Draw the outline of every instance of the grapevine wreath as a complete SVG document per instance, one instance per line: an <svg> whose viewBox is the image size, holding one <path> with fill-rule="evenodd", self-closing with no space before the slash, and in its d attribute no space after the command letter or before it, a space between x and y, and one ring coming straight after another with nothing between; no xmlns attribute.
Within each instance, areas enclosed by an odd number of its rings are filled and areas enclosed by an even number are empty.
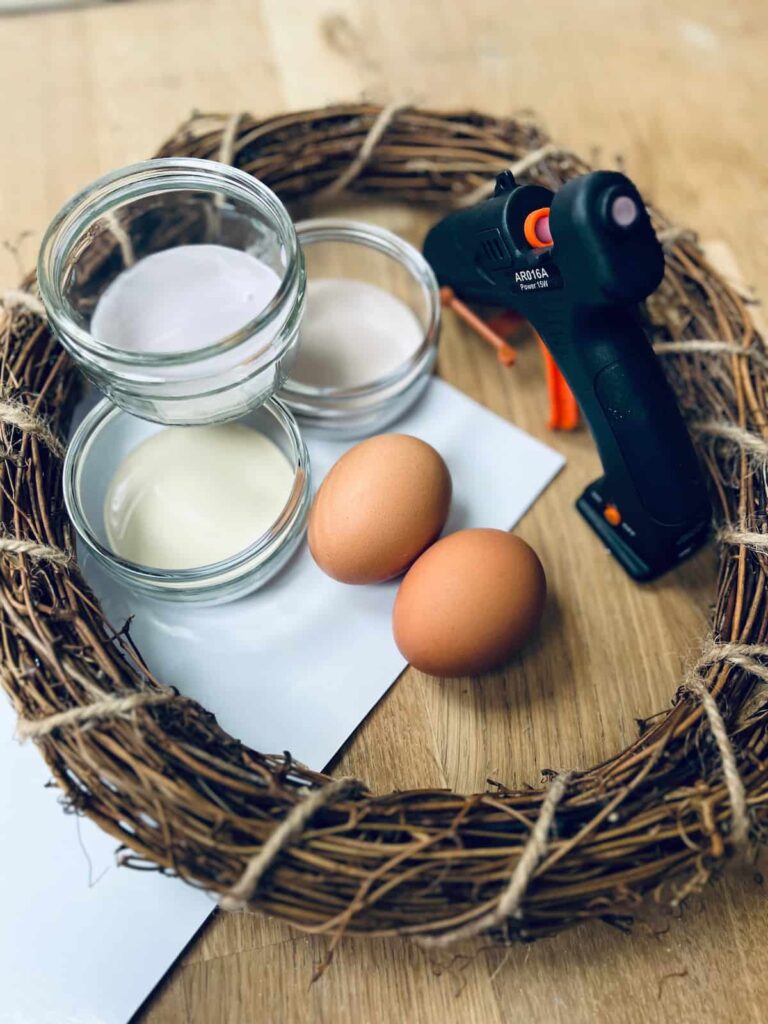
<svg viewBox="0 0 768 1024"><path fill-rule="evenodd" d="M355 778L332 779L290 760L254 751L223 731L209 711L151 676L125 628L115 633L79 574L61 492L63 441L79 390L79 375L50 331L32 280L4 297L0 399L2 532L0 536L2 683L18 711L20 737L35 740L70 808L89 817L120 842L124 863L155 866L217 894L225 907L250 905L312 933L416 936L428 946L487 932L504 941L533 939L594 916L623 925L646 895L673 906L704 884L733 853L765 838L768 815L767 491L768 351L749 318L747 299L708 265L694 238L652 213L668 259L665 281L644 309L648 328L680 401L710 480L721 561L712 622L699 661L682 680L668 710L650 720L630 747L594 768L546 777L541 790L495 789L470 795L420 789L376 795ZM356 103L271 117L195 115L158 154L221 159L269 183L285 202L342 192L446 207L474 202L488 194L488 182L503 168L552 189L588 167L552 143L533 121Z"/></svg>

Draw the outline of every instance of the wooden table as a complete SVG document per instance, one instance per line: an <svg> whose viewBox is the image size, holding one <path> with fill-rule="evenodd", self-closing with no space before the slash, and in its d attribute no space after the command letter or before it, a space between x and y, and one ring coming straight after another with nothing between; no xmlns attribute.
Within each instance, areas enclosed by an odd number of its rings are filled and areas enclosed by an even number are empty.
<svg viewBox="0 0 768 1024"><path fill-rule="evenodd" d="M60 203L81 185L106 170L150 154L191 109L268 112L347 98L401 99L448 108L472 106L499 114L535 107L557 140L610 167L620 155L637 184L680 223L731 243L749 280L768 295L768 157L768 18L763 0L567 0L457 3L446 0L151 0L0 19L0 77L4 154L0 178L0 286L10 286L33 261L41 230ZM588 435L547 436L542 371L534 345L525 345L515 370L504 369L447 315L439 372L473 397L565 451L569 467L524 521L519 532L537 547L546 565L553 595L539 641L521 662L483 683L442 684L409 670L351 739L335 767L365 777L375 789L423 785L481 788L489 775L512 784L537 782L540 768L587 765L613 752L633 736L636 720L668 703L680 671L706 629L715 560L709 550L653 586L634 586L602 551L572 510L573 498L598 470ZM646 924L630 938L597 923L533 946L499 950L474 946L472 958L430 957L411 945L384 941L344 943L321 981L309 987L313 961L323 958L324 943L253 916L219 917L190 949L141 1017L145 1024L290 1024L294 1022L425 1024L523 1022L765 1021L768 996L765 954L768 932L760 890L747 877L724 880L678 919ZM418 242L426 222L399 206L365 212Z"/></svg>

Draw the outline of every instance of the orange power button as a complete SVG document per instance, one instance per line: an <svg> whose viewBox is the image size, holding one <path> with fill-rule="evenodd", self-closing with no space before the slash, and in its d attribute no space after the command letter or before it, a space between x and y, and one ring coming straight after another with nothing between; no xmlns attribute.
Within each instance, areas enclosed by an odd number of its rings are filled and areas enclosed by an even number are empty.
<svg viewBox="0 0 768 1024"><path fill-rule="evenodd" d="M618 508L612 504L605 504L603 511L603 515L606 521L613 527L618 527L622 521L622 517Z"/></svg>

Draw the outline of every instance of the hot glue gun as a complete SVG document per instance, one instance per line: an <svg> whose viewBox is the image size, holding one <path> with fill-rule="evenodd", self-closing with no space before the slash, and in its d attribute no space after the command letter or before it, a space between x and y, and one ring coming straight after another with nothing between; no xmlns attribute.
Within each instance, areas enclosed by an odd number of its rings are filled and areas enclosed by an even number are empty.
<svg viewBox="0 0 768 1024"><path fill-rule="evenodd" d="M665 259L639 192L628 178L617 172L596 171L571 180L555 193L537 185L517 185L509 171L497 176L494 197L447 216L429 231L423 250L441 285L451 287L461 299L491 306L512 307L532 324L558 365L587 419L603 464L603 473L578 499L577 508L629 574L637 580L654 579L693 552L707 538L711 514L703 477L676 399L637 317L635 306L653 292L663 277Z"/></svg>

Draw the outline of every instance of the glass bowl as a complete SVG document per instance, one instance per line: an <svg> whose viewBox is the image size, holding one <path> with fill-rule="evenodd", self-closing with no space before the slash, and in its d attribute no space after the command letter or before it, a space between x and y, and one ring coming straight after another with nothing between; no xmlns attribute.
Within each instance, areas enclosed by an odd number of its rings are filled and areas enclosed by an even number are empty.
<svg viewBox="0 0 768 1024"><path fill-rule="evenodd" d="M349 387L318 387L289 376L280 394L302 427L313 433L329 434L340 439L363 437L381 431L401 416L420 396L427 384L436 361L441 309L438 285L430 266L414 247L390 231L374 225L350 220L324 218L302 221L296 225L296 233L303 252L308 282L330 277L362 281L378 286L402 301L416 316L422 332L421 343L402 363L383 376Z"/></svg>
<svg viewBox="0 0 768 1024"><path fill-rule="evenodd" d="M141 565L122 558L111 549L107 540L104 518L104 502L110 483L120 463L137 445L164 428L158 424L137 418L103 400L93 408L77 429L67 449L63 473L64 497L67 511L81 542L113 578L135 591L157 598L176 601L218 604L238 598L262 586L283 567L301 542L305 529L311 494L309 457L294 418L279 400L270 399L238 421L268 436L287 457L294 473L294 483L286 504L272 526L245 549L224 560L205 566L180 570L160 569Z"/></svg>
<svg viewBox="0 0 768 1024"><path fill-rule="evenodd" d="M41 296L54 331L87 377L117 405L140 417L167 424L186 425L218 422L237 418L280 389L294 357L304 302L304 263L292 222L283 204L268 187L246 173L214 161L176 158L148 160L113 172L90 184L63 207L47 229L39 254L38 279ZM259 259L277 275L278 289L263 311L226 335L187 351L136 351L110 345L94 333L94 312L103 293L126 268L164 250L191 245L221 246L245 252Z"/></svg>

